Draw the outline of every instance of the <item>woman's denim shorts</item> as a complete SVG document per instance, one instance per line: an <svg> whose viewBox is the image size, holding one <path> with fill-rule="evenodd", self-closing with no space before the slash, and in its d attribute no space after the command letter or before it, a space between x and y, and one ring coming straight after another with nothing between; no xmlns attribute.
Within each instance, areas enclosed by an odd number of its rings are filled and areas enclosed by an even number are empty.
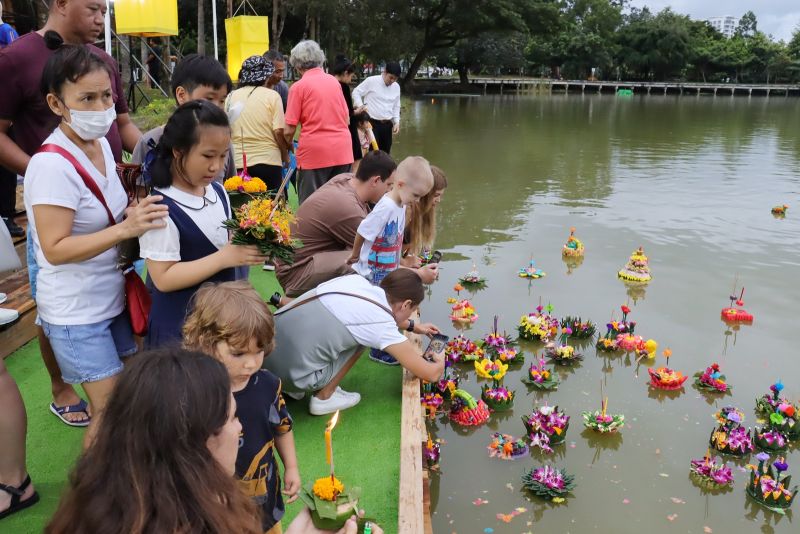
<svg viewBox="0 0 800 534"><path fill-rule="evenodd" d="M42 320L42 327L51 344L64 381L71 384L100 381L120 373L123 368L122 358L135 354L139 348L135 343L127 311L114 318L86 325L55 325Z"/></svg>

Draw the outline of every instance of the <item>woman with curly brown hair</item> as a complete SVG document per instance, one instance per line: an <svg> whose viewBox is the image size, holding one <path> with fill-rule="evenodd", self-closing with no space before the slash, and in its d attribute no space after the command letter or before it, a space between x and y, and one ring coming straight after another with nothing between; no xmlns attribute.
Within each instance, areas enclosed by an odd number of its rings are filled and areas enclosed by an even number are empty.
<svg viewBox="0 0 800 534"><path fill-rule="evenodd" d="M201 534L262 533L258 513L251 502L240 490L233 476L241 426L236 418L228 374L223 364L203 353L177 350L146 353L125 367L107 405L105 415L94 441L81 457L70 477L69 486L52 520L44 531L49 534L127 533Z"/></svg>

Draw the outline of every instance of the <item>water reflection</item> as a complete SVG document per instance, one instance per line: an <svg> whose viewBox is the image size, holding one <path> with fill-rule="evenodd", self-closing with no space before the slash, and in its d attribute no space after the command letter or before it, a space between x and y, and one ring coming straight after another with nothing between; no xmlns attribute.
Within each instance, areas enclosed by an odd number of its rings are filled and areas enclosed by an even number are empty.
<svg viewBox="0 0 800 534"><path fill-rule="evenodd" d="M525 505L537 531L562 532L650 532L701 531L706 524L716 532L793 532L789 516L781 518L746 503L743 472L735 468L734 491L706 495L687 479L689 461L707 448L715 409L730 401L750 413L754 400L777 378L783 376L789 398L800 398L800 360L795 359L800 262L800 217L789 211L785 219L772 218L770 207L780 204L796 205L800 187L800 99L626 98L562 95L550 98L484 98L414 102L394 156L421 153L446 170L450 184L442 206L436 247L444 252L441 281L433 287L424 307L425 320L441 325L449 336L458 331L447 320L454 283L477 262L490 287L468 295L480 316L468 335L473 338L490 331L493 314L500 314L501 326L514 333L520 316L552 301L559 319L568 313L591 319L602 328L621 303L636 309L637 333L682 356L675 366L690 373L719 360L733 388L731 397L711 397L686 386L683 392L665 392L649 389L647 367L663 365L664 360L639 360L634 354L599 353L587 345L581 367L557 367L561 383L556 391L543 392L523 385L521 379L544 345L524 343L525 363L509 371L504 382L516 392L515 408L479 430L455 428L442 413L432 426L448 443L443 452L443 471L436 485L434 532L473 532L489 527L499 534L531 530L515 521L506 526L495 515ZM575 438L581 411L597 409L596 386L602 377L613 402L629 421L614 448L585 435L558 446L554 455L531 454L529 461L490 462L485 449L490 431L522 435L520 417L538 404L559 405L576 422L569 435ZM539 501L520 491L508 492L507 483L518 489L522 470L552 462L577 476L576 494L560 507ZM736 272L748 288L748 310L758 317L754 325L720 325L720 312ZM655 277L648 286L630 286L617 280L617 270L639 244L646 248ZM588 253L580 264L567 263L560 253L570 226L577 226ZM532 254L547 277L529 282L516 276ZM464 365L462 387L475 396L481 392L470 367ZM797 449L786 454L793 472L800 468ZM471 503L480 495L492 504L476 507ZM687 501L676 508L668 504L674 495ZM681 515L674 523L665 517L674 513ZM742 468L750 459L733 462ZM635 495L634 505L622 504Z"/></svg>

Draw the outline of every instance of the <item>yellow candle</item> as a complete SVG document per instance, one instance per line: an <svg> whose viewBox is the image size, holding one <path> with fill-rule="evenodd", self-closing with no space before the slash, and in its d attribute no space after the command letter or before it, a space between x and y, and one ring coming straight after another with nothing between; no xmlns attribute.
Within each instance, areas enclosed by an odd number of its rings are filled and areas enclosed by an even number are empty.
<svg viewBox="0 0 800 534"><path fill-rule="evenodd" d="M325 430L326 459L326 461L331 467L331 471L333 472L333 464L332 441L332 431L337 423L338 419L339 411L337 411L328 423Z"/></svg>

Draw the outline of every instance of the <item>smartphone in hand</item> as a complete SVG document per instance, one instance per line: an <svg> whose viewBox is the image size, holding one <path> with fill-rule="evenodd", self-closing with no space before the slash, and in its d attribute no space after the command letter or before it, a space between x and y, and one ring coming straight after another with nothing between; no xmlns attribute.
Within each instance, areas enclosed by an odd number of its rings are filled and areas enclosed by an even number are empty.
<svg viewBox="0 0 800 534"><path fill-rule="evenodd" d="M444 351L449 340L449 337L442 334L436 334L432 336L430 343L423 353L423 358L430 362L434 362L435 360L432 355L440 352Z"/></svg>
<svg viewBox="0 0 800 534"><path fill-rule="evenodd" d="M430 261L427 263L432 264L439 263L442 258L442 253L438 250L433 252Z"/></svg>

